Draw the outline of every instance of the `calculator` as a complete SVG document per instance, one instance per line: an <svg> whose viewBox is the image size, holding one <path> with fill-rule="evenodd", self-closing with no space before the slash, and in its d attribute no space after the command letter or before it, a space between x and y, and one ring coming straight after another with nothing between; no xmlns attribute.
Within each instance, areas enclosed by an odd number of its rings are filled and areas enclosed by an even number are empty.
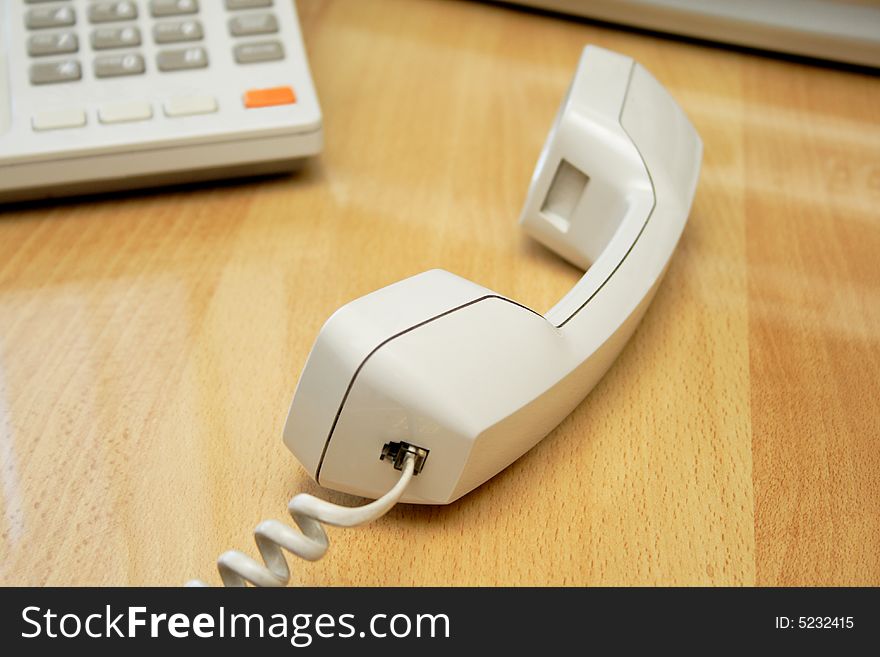
<svg viewBox="0 0 880 657"><path fill-rule="evenodd" d="M293 0L0 0L0 201L23 200L243 175L266 174L291 170L322 149L322 117L304 49Z"/></svg>

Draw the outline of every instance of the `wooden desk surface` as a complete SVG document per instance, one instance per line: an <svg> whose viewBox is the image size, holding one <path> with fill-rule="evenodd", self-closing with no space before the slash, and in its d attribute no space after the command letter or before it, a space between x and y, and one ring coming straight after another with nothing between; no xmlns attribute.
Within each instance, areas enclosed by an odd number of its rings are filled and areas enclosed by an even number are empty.
<svg viewBox="0 0 880 657"><path fill-rule="evenodd" d="M487 5L433 0L300 0L301 20L326 121L326 152L299 176L7 208L0 223L0 584L178 584L196 575L218 582L213 560L226 548L255 552L251 531L264 518L285 518L286 501L297 491L320 492L281 443L281 427L301 368L322 322L344 302L428 268L442 267L545 311L579 278L579 273L522 235L515 224L533 166L582 47L591 42L629 54L645 64L682 104L705 140L705 160L693 212L664 283L630 345L591 396L545 441L493 480L449 508L399 507L377 524L361 530L331 530L331 551L322 563L293 565L297 585L880 584L880 81L865 74L789 62ZM355 498L326 492L331 500L355 502Z"/></svg>

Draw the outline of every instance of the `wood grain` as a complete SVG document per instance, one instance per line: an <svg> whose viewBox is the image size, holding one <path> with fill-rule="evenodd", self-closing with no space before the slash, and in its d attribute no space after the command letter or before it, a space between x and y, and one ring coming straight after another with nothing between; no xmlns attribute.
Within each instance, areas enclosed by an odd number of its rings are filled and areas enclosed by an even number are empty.
<svg viewBox="0 0 880 657"><path fill-rule="evenodd" d="M0 584L177 584L197 575L217 581L212 560L233 546L256 554L250 531L262 518L283 517L287 499L297 491L320 492L280 442L281 427L299 373L322 322L342 303L429 267L443 267L544 311L577 280L579 273L518 233L515 221L538 153L583 45L591 42L629 54L645 64L684 106L705 141L705 161L693 213L664 283L629 347L591 396L544 442L489 483L448 508L400 507L367 530L330 530L332 547L325 561L293 566L297 585L880 584L880 266L880 82L869 75L662 38L488 4L423 0L300 0L301 20L325 117L326 152L296 176L3 208L0 228ZM356 502L355 498L322 491L332 501Z"/></svg>

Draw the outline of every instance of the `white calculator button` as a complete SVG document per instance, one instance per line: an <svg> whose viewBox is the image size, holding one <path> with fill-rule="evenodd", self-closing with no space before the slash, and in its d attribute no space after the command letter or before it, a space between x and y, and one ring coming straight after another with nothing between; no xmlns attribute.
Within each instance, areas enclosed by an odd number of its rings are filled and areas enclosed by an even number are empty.
<svg viewBox="0 0 880 657"><path fill-rule="evenodd" d="M249 9L271 7L273 4L273 0L225 0L225 5L227 10Z"/></svg>
<svg viewBox="0 0 880 657"><path fill-rule="evenodd" d="M153 114L151 105L147 102L137 101L125 101L127 102L110 103L99 108L98 113L99 119L102 123L109 124L147 120L152 118Z"/></svg>
<svg viewBox="0 0 880 657"><path fill-rule="evenodd" d="M33 115L32 120L32 126L35 131L43 131L81 127L86 125L86 115L84 111L80 109L59 109L39 112Z"/></svg>
<svg viewBox="0 0 880 657"><path fill-rule="evenodd" d="M164 106L164 112L169 117L182 117L213 113L217 111L218 107L217 101L214 97L205 95L195 95L191 96L183 96L171 98L165 101Z"/></svg>
<svg viewBox="0 0 880 657"><path fill-rule="evenodd" d="M28 29L36 29L65 27L74 25L76 21L75 11L70 6L64 6L60 7L39 7L31 9L25 14L25 24Z"/></svg>
<svg viewBox="0 0 880 657"><path fill-rule="evenodd" d="M151 0L150 5L150 9L152 17L161 17L197 13L199 9L198 0Z"/></svg>

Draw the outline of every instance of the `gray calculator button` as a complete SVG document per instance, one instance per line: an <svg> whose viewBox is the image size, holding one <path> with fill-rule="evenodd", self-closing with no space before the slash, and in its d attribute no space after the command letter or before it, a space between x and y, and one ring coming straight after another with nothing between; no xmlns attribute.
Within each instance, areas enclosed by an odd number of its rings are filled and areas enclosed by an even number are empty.
<svg viewBox="0 0 880 657"><path fill-rule="evenodd" d="M235 59L237 63L242 64L262 62L280 60L284 58L284 51L281 43L277 41L266 41L264 42L242 44L235 47L234 52Z"/></svg>
<svg viewBox="0 0 880 657"><path fill-rule="evenodd" d="M97 57L94 62L95 77L100 78L143 74L145 71L145 64L143 56L133 53L125 54L105 55Z"/></svg>
<svg viewBox="0 0 880 657"><path fill-rule="evenodd" d="M136 19L138 15L137 5L130 0L124 0L113 2L97 2L88 6L88 17L91 23L101 23Z"/></svg>
<svg viewBox="0 0 880 657"><path fill-rule="evenodd" d="M278 24L277 20L273 14L247 14L230 18L229 25L230 33L234 36L244 36L274 33L278 32Z"/></svg>
<svg viewBox="0 0 880 657"><path fill-rule="evenodd" d="M33 57L39 56L63 54L73 53L78 51L78 40L77 35L71 32L65 33L43 34L32 35L28 40L27 44L28 54Z"/></svg>
<svg viewBox="0 0 880 657"><path fill-rule="evenodd" d="M189 14L197 13L199 10L199 5L197 0L151 0L150 5L150 9L152 17L160 17Z"/></svg>
<svg viewBox="0 0 880 657"><path fill-rule="evenodd" d="M249 9L271 7L273 4L273 0L225 0L225 5L227 10Z"/></svg>
<svg viewBox="0 0 880 657"><path fill-rule="evenodd" d="M74 10L69 6L62 6L60 7L38 7L28 10L25 15L25 24L28 29L36 29L65 27L74 25L76 21L76 15Z"/></svg>
<svg viewBox="0 0 880 657"><path fill-rule="evenodd" d="M160 71L171 71L204 68L208 66L208 58L207 51L201 47L193 47L175 50L168 50L160 52L157 57L157 63Z"/></svg>
<svg viewBox="0 0 880 657"><path fill-rule="evenodd" d="M78 61L74 60L66 60L66 61L46 63L39 63L33 64L30 68L30 80L32 84L47 84L80 80L82 76L81 67Z"/></svg>
<svg viewBox="0 0 880 657"><path fill-rule="evenodd" d="M127 26L123 27L106 27L96 28L91 35L91 44L93 49L97 50L101 50L126 47L136 47L141 45L141 33L138 27L132 26Z"/></svg>
<svg viewBox="0 0 880 657"><path fill-rule="evenodd" d="M201 40L204 34L202 26L200 22L196 20L183 20L185 21L161 22L155 25L153 30L154 40L160 44Z"/></svg>

